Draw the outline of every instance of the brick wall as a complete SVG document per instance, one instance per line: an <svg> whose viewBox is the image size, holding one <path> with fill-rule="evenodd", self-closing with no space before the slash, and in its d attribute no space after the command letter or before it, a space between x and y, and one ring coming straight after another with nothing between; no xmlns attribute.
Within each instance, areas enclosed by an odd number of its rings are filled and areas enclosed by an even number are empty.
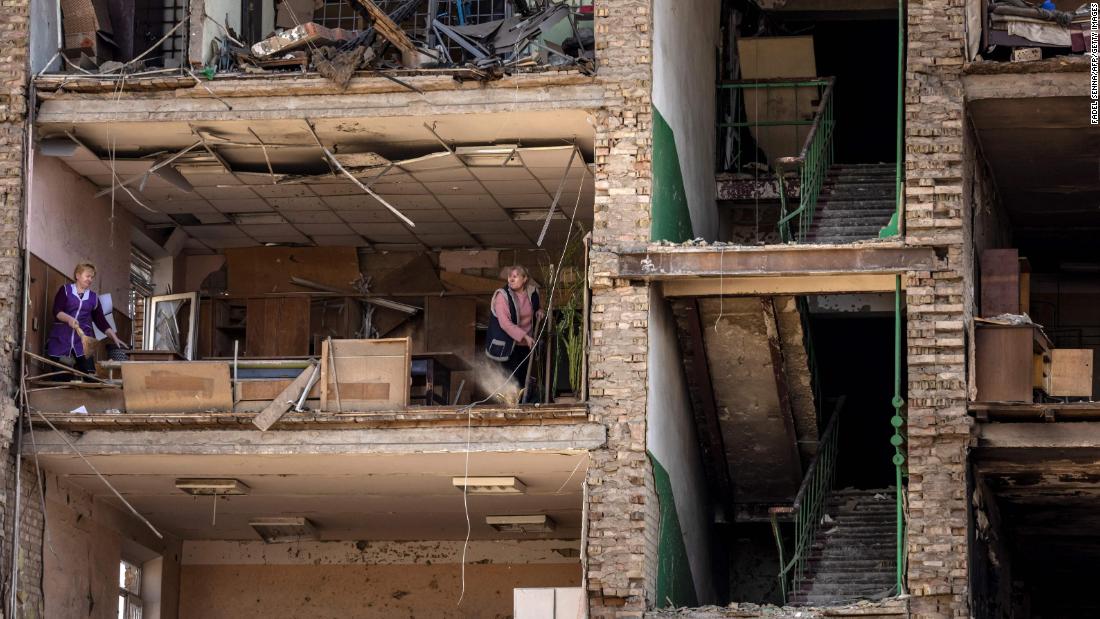
<svg viewBox="0 0 1100 619"><path fill-rule="evenodd" d="M639 617L652 602L656 584L656 545L658 506L645 441L649 293L647 284L616 279L615 250L644 244L650 236L651 71L650 66L650 0L597 0L595 4L597 57L600 63L599 80L606 86L608 99L618 102L596 113L594 230L590 279L592 284L590 378L589 399L592 413L608 427L607 448L594 452L588 475L588 508L587 578L591 617Z"/></svg>
<svg viewBox="0 0 1100 619"><path fill-rule="evenodd" d="M3 491L0 495L0 574L4 596L0 616L6 616L9 589L12 546L11 539L12 512L14 505L14 458L11 452L14 423L18 414L13 399L20 322L22 258L21 245L23 196L24 124L26 117L26 67L28 48L28 1L13 0L6 3L0 17L0 176L0 459L4 472L0 475ZM24 470L21 503L31 507L21 511L23 520L18 560L22 574L19 599L24 617L40 617L41 535L41 515L32 473Z"/></svg>
<svg viewBox="0 0 1100 619"><path fill-rule="evenodd" d="M908 51L905 98L906 116L906 242L937 247L941 260L934 271L909 273L905 279L907 312L909 476L908 585L913 596L910 609L913 617L968 617L966 456L971 424L966 412L965 326L973 313L973 257L965 240L969 231L967 205L964 196L964 105L961 75L964 33L963 3L958 0L910 0L908 8Z"/></svg>

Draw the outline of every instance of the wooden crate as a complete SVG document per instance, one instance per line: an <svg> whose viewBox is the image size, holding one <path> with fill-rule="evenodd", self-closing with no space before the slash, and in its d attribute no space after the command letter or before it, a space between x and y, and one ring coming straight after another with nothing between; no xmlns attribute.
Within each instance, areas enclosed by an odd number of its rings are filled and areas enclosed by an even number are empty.
<svg viewBox="0 0 1100 619"><path fill-rule="evenodd" d="M400 409L408 406L411 359L411 346L408 338L392 338L388 339L366 340L361 339L325 341L322 347L321 394L321 410L330 412L337 411L343 412Z"/></svg>
<svg viewBox="0 0 1100 619"><path fill-rule="evenodd" d="M1092 397L1093 391L1093 349L1059 349L1051 349L1051 366L1049 386L1047 393L1052 396Z"/></svg>
<svg viewBox="0 0 1100 619"><path fill-rule="evenodd" d="M127 413L227 412L232 410L233 402L230 378L230 364L226 362L207 361L167 362L122 362L123 393Z"/></svg>

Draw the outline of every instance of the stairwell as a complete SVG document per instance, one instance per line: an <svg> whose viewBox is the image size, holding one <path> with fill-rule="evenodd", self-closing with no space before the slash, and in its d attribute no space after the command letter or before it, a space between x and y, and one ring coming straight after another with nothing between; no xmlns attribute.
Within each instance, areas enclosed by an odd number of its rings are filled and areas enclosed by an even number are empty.
<svg viewBox="0 0 1100 619"><path fill-rule="evenodd" d="M894 488L873 490L844 489L831 493L826 504L827 519L821 524L809 557L807 575L802 581L801 588L790 595L790 603L797 605L819 606L844 604L863 599L877 600L896 593L896 506Z"/></svg>
<svg viewBox="0 0 1100 619"><path fill-rule="evenodd" d="M827 172L815 210L813 223L808 232L806 242L818 244L833 243L837 244L878 238L879 231L888 224L896 209L896 170L894 162L871 164L835 164Z"/></svg>

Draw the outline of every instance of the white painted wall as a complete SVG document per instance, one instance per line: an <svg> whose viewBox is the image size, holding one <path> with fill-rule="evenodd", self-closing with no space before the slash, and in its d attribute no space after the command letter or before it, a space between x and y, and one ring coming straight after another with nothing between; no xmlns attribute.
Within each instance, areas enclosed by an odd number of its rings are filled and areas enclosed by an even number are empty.
<svg viewBox="0 0 1100 619"><path fill-rule="evenodd" d="M241 0L204 0L205 13L221 24L227 26L237 33L241 32ZM202 23L202 58L204 64L209 64L212 58L211 43L218 37L222 36L223 32L219 26L209 19L203 18Z"/></svg>
<svg viewBox="0 0 1100 619"><path fill-rule="evenodd" d="M129 250L135 218L122 206L116 204L114 228L110 222L111 206L110 197L92 198L97 190L95 185L76 174L58 158L42 156L36 153L33 160L31 203L28 221L28 249L52 267L70 276L77 262L89 261L97 266L97 276L93 289L100 293L111 293L119 310L125 312L129 288ZM47 292L51 300L56 290Z"/></svg>
<svg viewBox="0 0 1100 619"><path fill-rule="evenodd" d="M650 295L648 366L650 370L647 403L647 448L669 474L699 605L715 603L715 592L711 576L711 550L713 543L710 537L712 513L701 455L687 389L673 314L657 289L653 286Z"/></svg>
<svg viewBox="0 0 1100 619"><path fill-rule="evenodd" d="M653 102L674 132L694 233L708 240L717 240L718 222L715 181L716 61L720 21L720 0L653 0Z"/></svg>

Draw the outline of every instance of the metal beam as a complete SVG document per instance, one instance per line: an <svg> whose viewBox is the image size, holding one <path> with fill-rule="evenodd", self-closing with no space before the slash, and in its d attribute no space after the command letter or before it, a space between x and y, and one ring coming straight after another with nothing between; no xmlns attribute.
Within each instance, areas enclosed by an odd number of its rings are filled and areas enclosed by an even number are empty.
<svg viewBox="0 0 1100 619"><path fill-rule="evenodd" d="M619 277L632 279L665 280L707 276L776 276L863 273L898 274L914 270L929 270L935 267L936 259L933 248L896 246L886 247L859 246L827 247L778 245L760 248L715 248L667 247L619 254Z"/></svg>

